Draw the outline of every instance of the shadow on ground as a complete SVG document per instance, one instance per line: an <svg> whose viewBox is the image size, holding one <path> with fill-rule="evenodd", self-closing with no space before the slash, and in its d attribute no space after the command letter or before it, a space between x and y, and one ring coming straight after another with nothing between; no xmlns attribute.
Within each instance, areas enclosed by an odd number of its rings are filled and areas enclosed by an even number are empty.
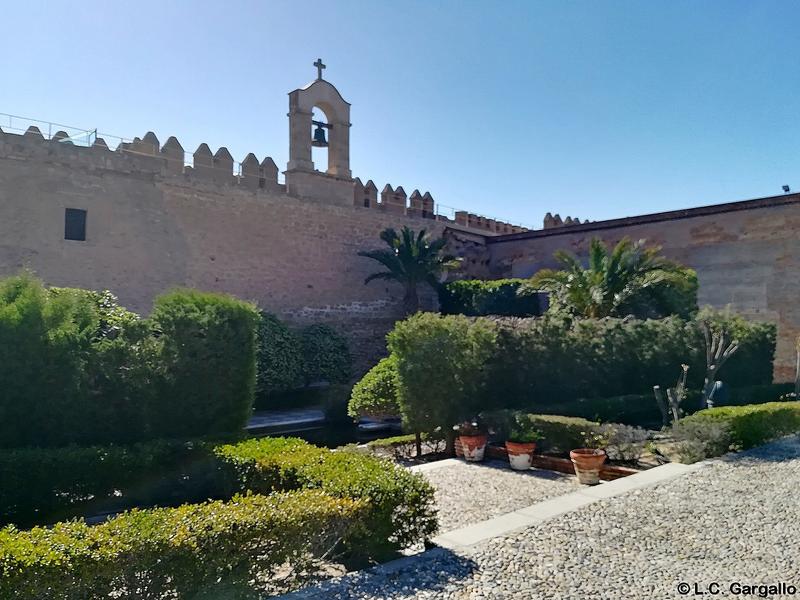
<svg viewBox="0 0 800 600"><path fill-rule="evenodd" d="M439 591L454 587L475 572L477 565L472 560L443 548L435 548L425 552L330 580L304 589L280 596L284 600L363 600L379 598L387 600L397 600L414 597L417 593L425 591Z"/></svg>
<svg viewBox="0 0 800 600"><path fill-rule="evenodd" d="M732 466L746 466L755 462L782 462L797 459L800 455L800 436L796 435L792 435L740 453L733 453L725 456L720 459L723 462Z"/></svg>

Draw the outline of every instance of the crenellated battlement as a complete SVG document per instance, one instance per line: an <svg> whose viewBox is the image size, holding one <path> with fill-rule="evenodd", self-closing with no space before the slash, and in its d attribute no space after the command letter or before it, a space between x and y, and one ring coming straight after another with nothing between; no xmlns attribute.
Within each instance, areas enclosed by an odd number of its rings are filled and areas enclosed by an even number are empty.
<svg viewBox="0 0 800 600"><path fill-rule="evenodd" d="M562 220L561 216L558 213L553 215L549 212L547 212L543 220L543 229L549 229L589 223L591 221L585 220L582 222L579 218L573 218L569 216Z"/></svg>
<svg viewBox="0 0 800 600"><path fill-rule="evenodd" d="M433 196L427 190L423 195L417 188L408 196L402 186L394 188L388 183L384 186L379 195L377 185L369 179L365 185L358 176L354 181L354 206L362 208L426 219L430 219L484 232L498 235L528 231L527 228L467 212L453 209L435 204ZM446 211L452 212L453 217L447 216Z"/></svg>
<svg viewBox="0 0 800 600"><path fill-rule="evenodd" d="M34 124L21 133L11 133L0 128L0 158L54 162L80 168L167 178L180 178L187 183L200 182L292 195L326 201L326 185L334 180L329 175L312 171L305 176L311 176L312 184L297 192L278 182L279 168L270 156L260 160L251 152L240 162L236 162L226 146L213 151L207 143L202 143L190 154L175 136L170 136L163 145L152 131L130 140L69 128L59 129L46 135ZM365 185L358 177L353 180L336 178L335 185L352 185L353 203L355 207L386 212L413 218L429 219L491 235L498 235L528 231L525 227L437 204L429 191L412 190L410 196L402 186L385 185L380 192L371 179ZM107 140L115 141L117 146L112 149ZM307 189L315 189L317 193L309 194ZM68 129L82 134L68 133Z"/></svg>
<svg viewBox="0 0 800 600"><path fill-rule="evenodd" d="M178 176L190 181L202 181L282 192L286 187L278 183L278 169L272 157L265 157L260 163L252 152L240 163L235 162L227 148L221 146L213 154L208 144L202 142L192 154L187 153L175 136L169 137L163 147L154 132L148 132L141 138L137 137L130 141L120 140L115 149L111 149L103 137L94 137L90 142L76 143L65 130L56 131L47 139L38 127L32 125L22 134L9 133L0 128L0 158L11 158L21 160L41 160L124 173L139 173L165 177Z"/></svg>

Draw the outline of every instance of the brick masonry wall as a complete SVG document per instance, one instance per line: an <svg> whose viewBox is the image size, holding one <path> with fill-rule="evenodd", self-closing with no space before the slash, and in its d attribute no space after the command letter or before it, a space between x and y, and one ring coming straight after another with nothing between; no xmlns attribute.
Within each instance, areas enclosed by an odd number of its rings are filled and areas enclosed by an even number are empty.
<svg viewBox="0 0 800 600"><path fill-rule="evenodd" d="M614 243L626 236L663 246L664 254L697 270L699 281L699 304L721 308L728 306L749 318L773 321L778 324L778 340L776 352L775 381L793 381L795 365L795 341L800 333L800 202L778 205L766 203L757 208L643 223L630 223L604 229L601 222L573 230L565 229L551 235L534 234L526 238L515 236L489 244L491 270L494 276L528 277L541 268L554 266L552 255L558 248L584 255L591 237L597 236L609 243ZM780 201L800 200L800 196Z"/></svg>
<svg viewBox="0 0 800 600"><path fill-rule="evenodd" d="M156 295L178 285L234 294L297 324L328 321L350 337L358 373L370 367L385 350L384 336L401 313L402 291L396 283L377 281L364 286L364 278L381 267L373 261L357 256L357 251L380 247L379 232L387 227L426 227L437 235L444 229L439 223L374 210L296 199L285 194L166 175L126 162L127 170L108 164L109 159L76 161L66 148L22 158L0 143L0 277L28 268L52 285L112 290L129 309L147 314ZM64 240L64 208L87 209L87 240L82 242ZM423 305L435 308L433 295L425 295Z"/></svg>

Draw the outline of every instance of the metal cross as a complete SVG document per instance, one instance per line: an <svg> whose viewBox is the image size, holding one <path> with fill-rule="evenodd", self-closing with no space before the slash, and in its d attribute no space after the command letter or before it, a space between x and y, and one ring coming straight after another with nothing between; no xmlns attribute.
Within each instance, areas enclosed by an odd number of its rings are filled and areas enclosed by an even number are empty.
<svg viewBox="0 0 800 600"><path fill-rule="evenodd" d="M326 65L323 64L321 58L318 58L316 62L312 64L317 68L318 72L318 79L322 79L322 70L326 68Z"/></svg>

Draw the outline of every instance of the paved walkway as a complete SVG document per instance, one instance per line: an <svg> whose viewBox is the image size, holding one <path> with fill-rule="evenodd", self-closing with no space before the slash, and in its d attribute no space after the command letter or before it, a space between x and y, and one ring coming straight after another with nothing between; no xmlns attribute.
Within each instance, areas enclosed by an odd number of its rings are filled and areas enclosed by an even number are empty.
<svg viewBox="0 0 800 600"><path fill-rule="evenodd" d="M691 591L719 591L703 597L800 598L800 441L794 437L728 459L715 461L660 484L598 501L507 535L453 550L441 548L366 571L355 573L294 594L293 598L315 600L506 599L668 599L688 597L679 593L680 584L688 584ZM797 585L797 595L755 589L748 595L734 593L735 585Z"/></svg>

